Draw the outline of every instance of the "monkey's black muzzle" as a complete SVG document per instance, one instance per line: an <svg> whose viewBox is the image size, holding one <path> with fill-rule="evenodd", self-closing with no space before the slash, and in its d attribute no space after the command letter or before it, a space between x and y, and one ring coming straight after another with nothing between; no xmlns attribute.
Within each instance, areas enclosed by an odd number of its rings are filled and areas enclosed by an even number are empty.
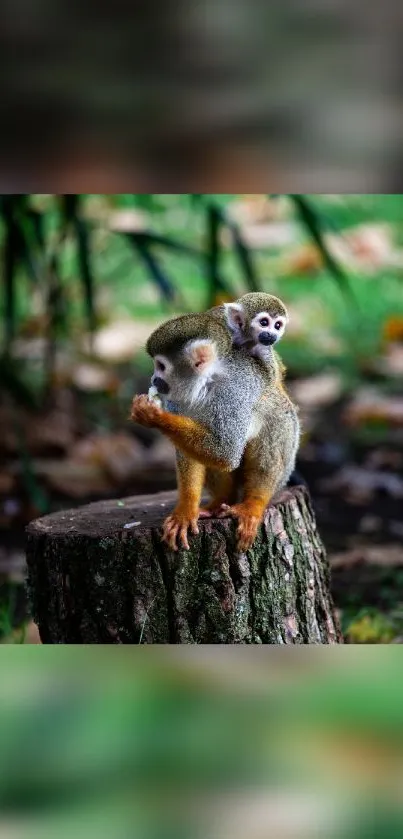
<svg viewBox="0 0 403 839"><path fill-rule="evenodd" d="M153 377L152 380L152 384L156 387L158 392L163 395L167 395L168 394L170 389L169 386L162 378L158 377Z"/></svg>
<svg viewBox="0 0 403 839"><path fill-rule="evenodd" d="M265 346L269 346L274 344L276 342L277 338L276 336L268 332L261 332L258 337L259 342Z"/></svg>

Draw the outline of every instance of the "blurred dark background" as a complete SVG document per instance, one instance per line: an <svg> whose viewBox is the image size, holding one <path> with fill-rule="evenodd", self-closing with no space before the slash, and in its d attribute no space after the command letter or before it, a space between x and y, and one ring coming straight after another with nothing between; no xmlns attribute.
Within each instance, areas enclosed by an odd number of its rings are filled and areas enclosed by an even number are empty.
<svg viewBox="0 0 403 839"><path fill-rule="evenodd" d="M71 2L40 0L28 6L23 0L3 4L0 13L1 76L0 81L0 175L4 189L25 189L29 185L62 190L102 185L106 192L122 188L179 190L191 185L218 190L258 188L329 191L397 191L401 186L401 66L402 10L396 0L382 3L313 0L264 3L260 0L225 0L191 4L175 0L140 3Z"/></svg>
<svg viewBox="0 0 403 839"><path fill-rule="evenodd" d="M28 616L24 587L24 526L35 516L97 499L175 488L174 449L159 433L132 425L127 419L133 394L148 391L151 363L144 350L145 339L159 322L182 311L198 311L258 288L281 296L292 316L279 350L287 366L289 390L301 409L303 432L298 468L311 491L321 533L332 562L334 594L347 640L366 643L399 642L403 633L403 526L401 520L403 486L403 195L328 195L204 194L1 194L0 201L1 356L0 361L0 633L4 640L28 640L36 636Z"/></svg>

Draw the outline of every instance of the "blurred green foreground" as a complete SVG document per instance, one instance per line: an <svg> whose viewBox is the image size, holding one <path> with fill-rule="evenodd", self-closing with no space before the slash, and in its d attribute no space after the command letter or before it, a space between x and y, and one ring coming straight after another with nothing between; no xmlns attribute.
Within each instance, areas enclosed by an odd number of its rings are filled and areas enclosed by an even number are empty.
<svg viewBox="0 0 403 839"><path fill-rule="evenodd" d="M18 648L3 648L3 678L0 690L0 836L5 839L49 839L56 837L174 839L238 839L332 837L401 839L403 829L402 779L403 775L402 729L403 687L397 646L378 651L366 649L299 650L298 658L290 652L288 662L274 650L149 650L87 649Z"/></svg>

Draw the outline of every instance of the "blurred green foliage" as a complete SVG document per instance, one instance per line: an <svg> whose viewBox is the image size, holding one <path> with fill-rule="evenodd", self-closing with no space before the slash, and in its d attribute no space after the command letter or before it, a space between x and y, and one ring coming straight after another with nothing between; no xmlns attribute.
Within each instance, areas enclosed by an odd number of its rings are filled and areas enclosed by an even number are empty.
<svg viewBox="0 0 403 839"><path fill-rule="evenodd" d="M91 212L96 196L72 194L47 196L25 195L0 195L0 214L3 250L2 276L4 292L4 325L6 349L15 334L18 312L17 300L19 283L25 278L34 286L41 285L45 288L48 322L49 328L66 326L68 296L62 276L72 268L80 281L88 324L91 330L95 324L93 246L92 235L97 228L107 225L114 210L128 211L125 226L118 228L109 227L110 238L125 238L133 250L133 260L143 265L149 279L157 288L163 301L178 304L178 290L168 271L160 265L155 250L161 248L196 259L202 266L212 260L209 252L174 238L170 233L164 235L157 229L149 229L137 213L146 212L149 219L157 218L166 208L166 196L150 195L126 195L104 196L105 210L109 209L109 220L105 214L96 222ZM233 235L234 245L244 271L245 288L251 290L257 289L251 258L236 226L226 217L220 201L214 201L213 197L185 195L167 197L178 201L178 205L183 211L206 216L206 227L211 228L210 218L214 217L218 234L221 226L229 226ZM214 274L213 295L224 287L217 268ZM219 236L215 242L210 243L211 250L221 248Z"/></svg>
<svg viewBox="0 0 403 839"><path fill-rule="evenodd" d="M301 650L299 656L279 657L276 651L257 650L251 655L239 650L147 651L147 657L136 650L24 648L3 654L8 676L0 688L0 832L3 837L128 837L203 837L207 839L257 839L270 835L286 839L309 837L400 837L403 825L399 780L403 764L401 652L395 647L376 652L367 649Z"/></svg>
<svg viewBox="0 0 403 839"><path fill-rule="evenodd" d="M403 198L399 195L365 195L331 196L311 195L269 196L268 201L273 228L292 227L291 240L283 246L274 239L247 246L245 229L231 206L252 197L223 194L106 194L52 195L0 195L0 381L2 390L11 393L15 402L29 410L43 404L55 381L56 355L59 351L71 371L77 362L98 361L88 337L97 329L126 319L136 324L145 319L151 330L157 322L179 312L204 310L211 305L259 288L280 295L292 309L291 324L280 350L291 375L305 375L332 368L343 373L343 387L352 390L363 376L374 376L368 364L385 352L384 328L393 315L403 320L403 263L381 267L374 275L364 276L342 267L328 249L327 234L336 232L340 240L359 225L383 222L392 226L395 246L403 246ZM317 250L322 258L312 271L287 262L289 252L306 246ZM135 357L136 371L148 371L148 361L139 349ZM41 357L31 357L31 346L38 337ZM134 368L121 368L121 378L129 382ZM26 339L22 357L15 350L18 338ZM385 384L390 390L400 388L396 377ZM93 412L101 419L107 412L98 409ZM285 205L285 215L276 213L279 206ZM29 468L24 473L30 483Z"/></svg>
<svg viewBox="0 0 403 839"><path fill-rule="evenodd" d="M221 294L231 297L238 292L225 280L222 268L222 251L232 251L239 267L244 291L255 291L261 287L251 253L243 240L239 227L226 212L227 201L237 196L201 195L126 195L98 196L103 203L103 212L97 217L97 196L71 194L46 196L34 194L12 195L2 194L0 198L0 230L2 242L3 325L6 351L15 335L19 315L29 310L29 285L21 295L20 286L26 280L35 290L39 285L45 297L48 334L62 334L68 327L68 305L75 293L67 287L74 277L79 280L89 329L93 329L96 323L95 292L97 269L94 265L97 234L109 241L100 250L120 253L115 268L124 274L128 273L127 249L122 243L123 238L131 248L131 257L138 273L141 267L157 289L163 303L180 305L181 297L175 272L160 261L157 250L192 258L204 278L205 306L212 305ZM337 263L328 253L321 234L323 222L317 208L305 196L290 196L303 224L325 256L327 266L337 279L345 278ZM189 218L189 233L184 228L180 238L174 236L172 228L161 230L161 218L166 222L167 212L172 216L172 212ZM113 226L113 211L126 212L126 219L117 226ZM224 247L221 234L225 228L230 232L232 248ZM200 242L200 231L204 229L204 242Z"/></svg>
<svg viewBox="0 0 403 839"><path fill-rule="evenodd" d="M10 195L0 195L0 280L3 292L0 301L0 331L4 355L0 359L0 375L5 387L16 381L15 395L21 394L22 378L7 360L15 335L35 328L31 323L36 318L49 347L43 362L51 366L56 341L75 341L76 336L103 323L112 314L140 318L162 318L181 311L203 310L220 300L234 298L248 290L267 289L298 305L303 300L308 304L320 298L330 319L321 326L343 340L336 364L347 367L364 367L366 358L379 352L383 324L391 314L403 315L402 270L398 267L382 269L374 282L347 272L329 251L326 235L330 232L341 234L357 225L376 222L392 223L397 245L403 244L403 200L401 196L343 196L288 195L291 217L298 226L300 243L311 242L321 253L324 265L311 273L294 268L279 275L275 262L282 249L274 244L251 248L246 245L242 229L229 211L231 203L243 196L210 194ZM310 371L335 363L335 354L315 351L315 343L296 338L284 343L284 360L298 371L302 364ZM270 196L273 205L285 196Z"/></svg>

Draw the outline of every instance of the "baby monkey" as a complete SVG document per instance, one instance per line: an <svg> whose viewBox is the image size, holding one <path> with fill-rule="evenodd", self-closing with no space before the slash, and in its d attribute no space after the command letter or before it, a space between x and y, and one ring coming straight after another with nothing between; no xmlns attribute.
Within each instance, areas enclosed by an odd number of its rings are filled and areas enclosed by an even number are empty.
<svg viewBox="0 0 403 839"><path fill-rule="evenodd" d="M230 332L234 347L242 348L251 356L262 361L280 380L284 377L285 369L283 362L273 348L276 343L282 338L289 319L287 310L283 302L279 298L265 292L250 292L233 302L224 304L209 310L211 314L226 324Z"/></svg>
<svg viewBox="0 0 403 839"><path fill-rule="evenodd" d="M286 370L281 358L274 350L274 346L282 337L289 320L288 312L283 302L276 296L262 292L253 292L244 295L236 301L212 308L209 312L227 326L230 332L234 348L241 349L264 366L266 381L270 381L274 389L271 394L277 399L277 389L282 391L282 395L288 403L295 418L295 457L299 443L299 424L295 407L283 387L283 381ZM229 506L229 499L225 498L226 493L233 499L236 493L235 483L239 481L239 474L232 474L232 485L226 477L215 476L214 481L210 481L213 497L211 503L199 513L201 517L218 516L227 511L236 511L237 507ZM271 405L267 404L267 410Z"/></svg>
<svg viewBox="0 0 403 839"><path fill-rule="evenodd" d="M265 360L271 357L271 349L283 336L288 320L288 313L282 301L278 298L270 294L259 292L253 292L244 295L235 302L223 304L224 314L235 345L245 347L252 356ZM220 307L215 309L210 311L217 311Z"/></svg>

